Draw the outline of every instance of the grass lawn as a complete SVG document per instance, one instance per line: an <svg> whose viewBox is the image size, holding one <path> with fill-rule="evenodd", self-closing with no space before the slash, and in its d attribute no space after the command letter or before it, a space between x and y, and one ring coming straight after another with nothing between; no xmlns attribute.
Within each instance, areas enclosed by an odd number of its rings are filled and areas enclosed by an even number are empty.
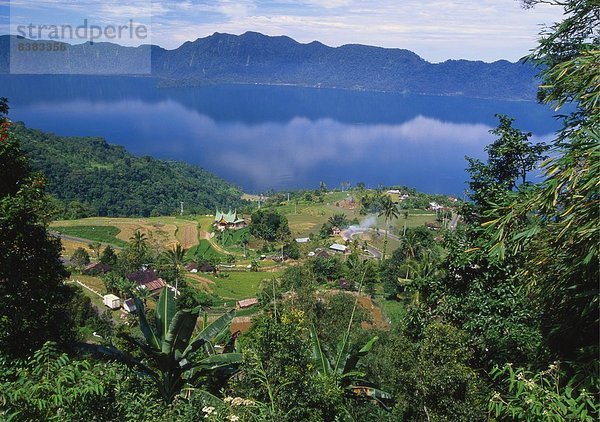
<svg viewBox="0 0 600 422"><path fill-rule="evenodd" d="M103 294L105 293L105 287L104 283L101 278L93 276L84 275L78 274L72 274L69 280L78 280L89 287L97 291L98 293Z"/></svg>
<svg viewBox="0 0 600 422"><path fill-rule="evenodd" d="M196 256L198 249L203 256L206 260L212 257L219 257L225 259L226 256L222 254L213 248L209 241L205 239L200 239L199 244L189 249L186 255L190 259Z"/></svg>
<svg viewBox="0 0 600 422"><path fill-rule="evenodd" d="M122 247L126 245L126 242L116 237L121 231L119 228L112 226L52 226L51 229L65 235L72 236L99 242L107 243Z"/></svg>
<svg viewBox="0 0 600 422"><path fill-rule="evenodd" d="M397 324L403 320L406 314L406 309L404 303L400 301L381 299L377 299L377 304L382 308L384 313L390 320L393 325Z"/></svg>
<svg viewBox="0 0 600 422"><path fill-rule="evenodd" d="M224 302L235 300L235 301L248 298L255 297L260 288L262 280L269 280L274 277L278 277L282 273L274 272L228 272L229 277L215 277L207 274L206 278L215 282L207 286L212 290L212 292L222 298Z"/></svg>

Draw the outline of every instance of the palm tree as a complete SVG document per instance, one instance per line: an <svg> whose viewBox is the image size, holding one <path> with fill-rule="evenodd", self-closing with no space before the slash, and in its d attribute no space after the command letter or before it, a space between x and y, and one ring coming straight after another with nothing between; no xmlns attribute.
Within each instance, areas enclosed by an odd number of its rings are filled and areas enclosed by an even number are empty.
<svg viewBox="0 0 600 422"><path fill-rule="evenodd" d="M417 305L420 301L420 289L424 284L428 280L435 277L439 272L436 259L430 252L424 251L420 260L413 258L406 259L401 267L402 270L406 270L406 277L403 279L399 278L398 280L407 292L413 292L412 303Z"/></svg>
<svg viewBox="0 0 600 422"><path fill-rule="evenodd" d="M141 265L144 264L148 248L147 241L148 239L146 235L138 230L130 237L129 247L131 256L130 259L130 263L132 268L138 270Z"/></svg>
<svg viewBox="0 0 600 422"><path fill-rule="evenodd" d="M383 250L382 259L383 261L385 258L388 240L388 230L389 232L388 222L393 218L398 218L399 215L398 210L393 202L389 196L385 195L382 199L381 205L382 209L378 216L384 216L385 220L385 229L384 246Z"/></svg>
<svg viewBox="0 0 600 422"><path fill-rule="evenodd" d="M178 295L178 284L181 278L183 272L184 266L184 260L186 252L186 249L182 248L179 243L172 248L173 249L168 250L163 253L163 258L167 266L173 271L175 280L175 294Z"/></svg>

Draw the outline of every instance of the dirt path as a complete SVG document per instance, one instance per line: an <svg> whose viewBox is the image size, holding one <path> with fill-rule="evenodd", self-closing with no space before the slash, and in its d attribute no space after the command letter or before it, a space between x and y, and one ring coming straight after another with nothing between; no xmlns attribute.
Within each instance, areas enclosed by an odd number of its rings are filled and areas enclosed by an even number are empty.
<svg viewBox="0 0 600 422"><path fill-rule="evenodd" d="M243 257L245 256L241 253L237 253L231 252L226 250L217 243L214 239L214 237L210 237L206 240L208 240L212 247L220 253L221 253L225 255L231 255L239 257Z"/></svg>
<svg viewBox="0 0 600 422"><path fill-rule="evenodd" d="M213 281L209 279L193 273L186 274L186 276L205 285L214 284L214 281Z"/></svg>

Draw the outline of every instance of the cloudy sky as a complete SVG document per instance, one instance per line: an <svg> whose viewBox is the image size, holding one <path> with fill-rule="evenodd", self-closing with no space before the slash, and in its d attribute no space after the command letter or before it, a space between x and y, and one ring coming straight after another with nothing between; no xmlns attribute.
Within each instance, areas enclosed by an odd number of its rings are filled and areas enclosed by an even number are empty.
<svg viewBox="0 0 600 422"><path fill-rule="evenodd" d="M16 26L31 23L38 25L80 24L85 19L98 25L122 25L132 21L136 25L151 24L150 38L132 40L120 39L118 43L132 45L149 41L167 48L176 48L183 42L210 35L215 32L240 34L250 30L270 35L287 35L303 43L317 40L332 46L355 43L410 49L429 61L435 62L459 58L492 61L499 59L516 60L525 55L534 45L541 24L549 24L561 19L562 9L554 6L541 5L525 11L517 0L195 0L170 1L162 0L102 1L80 0L0 0L0 33L16 32Z"/></svg>

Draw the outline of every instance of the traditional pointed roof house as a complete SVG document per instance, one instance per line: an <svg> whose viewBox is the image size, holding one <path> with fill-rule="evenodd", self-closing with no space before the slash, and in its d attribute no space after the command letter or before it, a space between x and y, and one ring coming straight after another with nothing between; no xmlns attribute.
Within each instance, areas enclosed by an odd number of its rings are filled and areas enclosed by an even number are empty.
<svg viewBox="0 0 600 422"><path fill-rule="evenodd" d="M237 211L231 211L231 209L226 213L218 209L217 208L215 215L214 225L220 230L231 229L238 229L242 228L246 226L245 220L237 215Z"/></svg>

